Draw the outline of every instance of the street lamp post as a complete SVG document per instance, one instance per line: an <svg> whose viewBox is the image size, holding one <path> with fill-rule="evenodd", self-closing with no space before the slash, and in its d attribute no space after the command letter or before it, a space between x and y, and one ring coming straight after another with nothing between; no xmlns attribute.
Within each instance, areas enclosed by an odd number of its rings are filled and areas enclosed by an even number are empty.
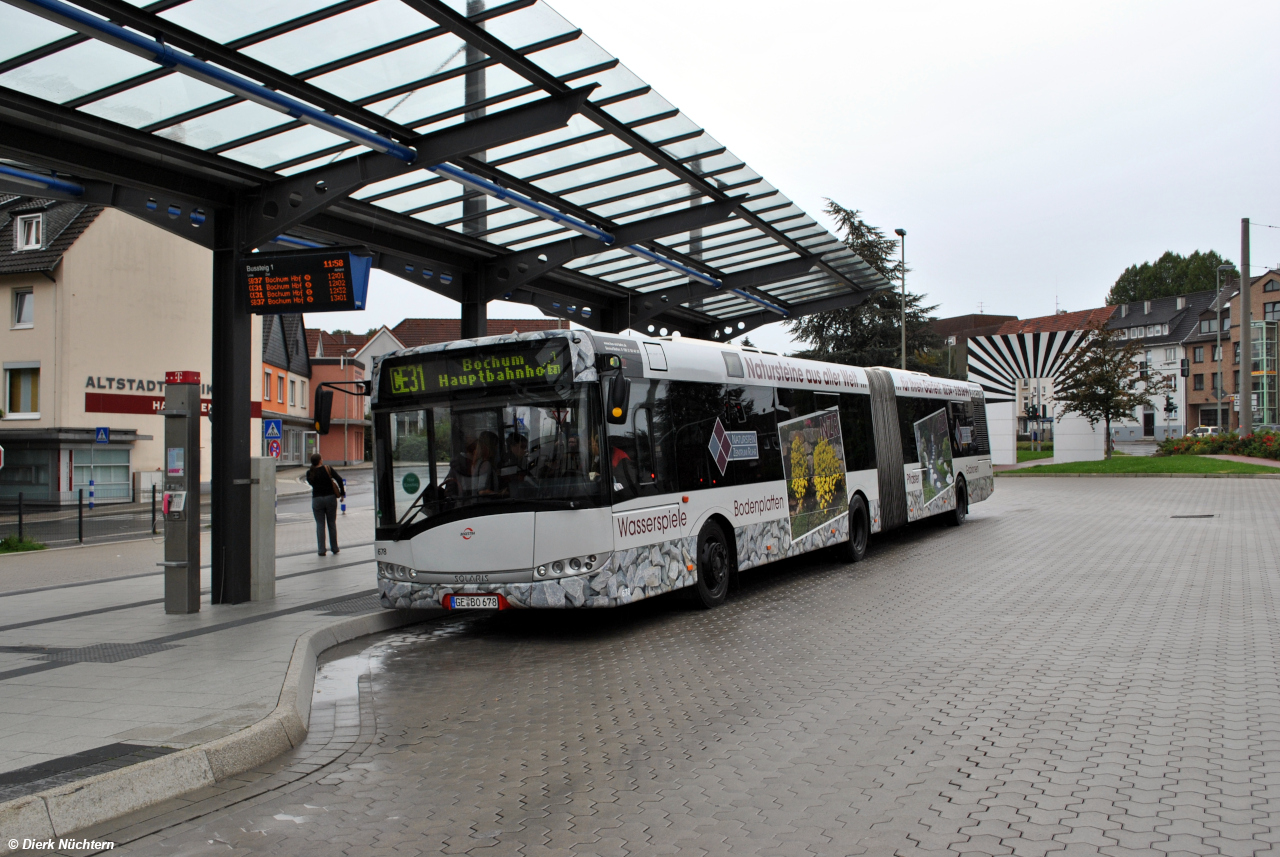
<svg viewBox="0 0 1280 857"><path fill-rule="evenodd" d="M1217 267L1217 281L1218 293L1216 302L1217 306L1217 345L1216 349L1217 365L1217 378L1214 388L1217 422L1220 431L1224 430L1223 423L1222 402L1225 385L1222 367L1222 292L1221 277L1224 272L1233 270L1233 265L1225 264Z"/></svg>
<svg viewBox="0 0 1280 857"><path fill-rule="evenodd" d="M903 370L907 369L906 330L906 303L905 280L905 242L906 230L902 228L896 228L895 233L900 239L901 260L900 269L901 293L901 361Z"/></svg>
<svg viewBox="0 0 1280 857"><path fill-rule="evenodd" d="M348 439L349 423L349 405L350 395L344 397L344 422L343 426L344 432L344 464L349 466L350 462L349 456L350 452ZM354 347L346 349L346 359L351 361L356 351ZM342 368L342 378L345 382L345 363Z"/></svg>

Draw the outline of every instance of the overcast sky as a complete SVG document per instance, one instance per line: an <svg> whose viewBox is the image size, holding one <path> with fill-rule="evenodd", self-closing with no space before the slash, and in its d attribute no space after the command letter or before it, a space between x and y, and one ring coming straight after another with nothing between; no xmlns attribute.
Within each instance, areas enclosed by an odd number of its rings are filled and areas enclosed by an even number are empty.
<svg viewBox="0 0 1280 857"><path fill-rule="evenodd" d="M1241 217L1280 226L1280 2L1150 2L968 3L758 2L754 0L554 0L552 6L822 223L825 196L862 211L870 224L907 229L908 289L925 292L941 317L983 311L1029 317L1102 305L1107 291L1125 266L1174 252L1214 249L1238 263ZM357 330L421 315L456 316L458 306L383 275L374 281L370 311L308 321ZM1253 274L1280 265L1280 228L1253 228ZM781 325L770 325L751 339L776 348L792 347ZM532 308L492 305L491 317L528 316Z"/></svg>

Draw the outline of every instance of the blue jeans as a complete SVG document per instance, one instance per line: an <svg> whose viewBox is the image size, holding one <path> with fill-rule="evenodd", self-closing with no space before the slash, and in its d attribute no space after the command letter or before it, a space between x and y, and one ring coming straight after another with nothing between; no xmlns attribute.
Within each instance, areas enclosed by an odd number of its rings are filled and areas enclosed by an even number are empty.
<svg viewBox="0 0 1280 857"><path fill-rule="evenodd" d="M336 529L336 517L338 501L334 495L319 497L312 497L312 503L313 515L316 522L318 552L322 554L325 552L325 530L326 520L328 525L330 549L336 554L339 550Z"/></svg>

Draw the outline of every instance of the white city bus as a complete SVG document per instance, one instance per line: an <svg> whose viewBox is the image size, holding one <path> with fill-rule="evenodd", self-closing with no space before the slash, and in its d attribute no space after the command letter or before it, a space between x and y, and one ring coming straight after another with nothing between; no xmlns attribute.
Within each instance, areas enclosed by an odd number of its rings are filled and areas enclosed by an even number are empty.
<svg viewBox="0 0 1280 857"><path fill-rule="evenodd" d="M972 503L986 499L994 489L983 394L977 385L891 369L854 367L786 357L745 347L678 338L646 339L562 330L457 341L390 354L375 363L373 384L379 589L383 606L459 609L609 607L686 587L705 608L722 602L734 573L831 545L850 561L863 558L869 536L935 514L958 526Z"/></svg>

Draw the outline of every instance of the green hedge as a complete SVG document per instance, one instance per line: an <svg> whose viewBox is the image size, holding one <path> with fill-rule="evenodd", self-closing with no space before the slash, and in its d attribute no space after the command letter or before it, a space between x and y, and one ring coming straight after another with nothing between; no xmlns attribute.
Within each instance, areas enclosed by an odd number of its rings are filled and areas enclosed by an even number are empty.
<svg viewBox="0 0 1280 857"><path fill-rule="evenodd" d="M1188 436L1166 440L1158 445L1159 455L1194 455L1221 454L1236 455L1280 460L1280 433L1264 431L1254 433L1241 437L1235 433L1231 433L1201 437Z"/></svg>

